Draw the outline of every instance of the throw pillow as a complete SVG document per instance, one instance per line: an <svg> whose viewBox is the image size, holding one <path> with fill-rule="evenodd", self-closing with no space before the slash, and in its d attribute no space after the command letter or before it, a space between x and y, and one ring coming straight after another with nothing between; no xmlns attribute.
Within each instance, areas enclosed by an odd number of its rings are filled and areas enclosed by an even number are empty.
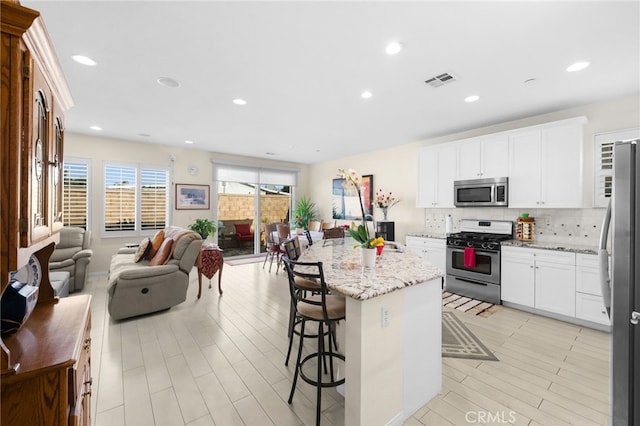
<svg viewBox="0 0 640 426"><path fill-rule="evenodd" d="M151 260L148 266L153 266L162 265L166 263L172 253L173 249L174 240L171 238L166 238L163 242L155 255Z"/></svg>
<svg viewBox="0 0 640 426"><path fill-rule="evenodd" d="M146 258L150 260L154 257L163 242L165 238L165 235L164 230L158 230L151 240L151 246Z"/></svg>
<svg viewBox="0 0 640 426"><path fill-rule="evenodd" d="M143 259L148 252L151 246L151 242L149 238L148 237L144 239L143 239L138 248L134 256L134 260L136 263Z"/></svg>

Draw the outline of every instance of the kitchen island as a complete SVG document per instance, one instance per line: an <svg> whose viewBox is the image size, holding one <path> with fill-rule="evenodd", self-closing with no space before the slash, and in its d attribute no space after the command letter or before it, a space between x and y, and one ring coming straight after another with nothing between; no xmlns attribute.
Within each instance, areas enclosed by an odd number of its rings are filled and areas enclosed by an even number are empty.
<svg viewBox="0 0 640 426"><path fill-rule="evenodd" d="M441 271L413 253L385 248L381 256L377 256L375 268L361 268L359 258L359 249L353 249L353 239L335 240L325 246L314 244L301 255L300 262L322 262L326 283L333 293L346 295L346 320L344 324L344 346L339 347L345 356L345 425L399 425L441 391Z"/></svg>

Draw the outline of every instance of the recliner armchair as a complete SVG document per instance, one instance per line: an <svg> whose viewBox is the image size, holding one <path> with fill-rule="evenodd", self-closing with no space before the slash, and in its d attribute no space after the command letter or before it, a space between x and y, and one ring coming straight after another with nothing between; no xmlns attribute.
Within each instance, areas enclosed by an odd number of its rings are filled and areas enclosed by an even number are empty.
<svg viewBox="0 0 640 426"><path fill-rule="evenodd" d="M93 251L89 248L91 244L91 231L78 227L63 227L60 232L60 240L50 258L49 271L67 271L70 273L69 286L69 292L80 291L84 288L89 265Z"/></svg>

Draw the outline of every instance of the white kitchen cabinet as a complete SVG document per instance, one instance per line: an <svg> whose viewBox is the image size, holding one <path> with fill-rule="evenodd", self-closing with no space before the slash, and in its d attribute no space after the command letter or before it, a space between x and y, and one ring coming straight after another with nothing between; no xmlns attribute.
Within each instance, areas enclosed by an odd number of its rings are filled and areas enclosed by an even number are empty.
<svg viewBox="0 0 640 426"><path fill-rule="evenodd" d="M608 326L611 325L609 318L604 307L602 297L576 292L576 318L593 322Z"/></svg>
<svg viewBox="0 0 640 426"><path fill-rule="evenodd" d="M446 240L444 239L410 236L406 236L406 245L409 250L421 257L427 260L435 266L442 270L443 274L446 273Z"/></svg>
<svg viewBox="0 0 640 426"><path fill-rule="evenodd" d="M594 255L578 253L576 257L576 318L582 319L599 323L608 326L610 322L605 310L600 285L600 280L598 256Z"/></svg>
<svg viewBox="0 0 640 426"><path fill-rule="evenodd" d="M575 316L575 256L572 263L558 263L536 260L535 263L535 308L572 317Z"/></svg>
<svg viewBox="0 0 640 426"><path fill-rule="evenodd" d="M509 169L509 140L506 133L499 133L490 135L463 140L456 144L457 148L457 179L470 179L504 177L508 175Z"/></svg>
<svg viewBox="0 0 640 426"><path fill-rule="evenodd" d="M437 146L421 148L418 153L418 174L416 206L424 208L450 208L454 207L453 200L453 184L456 174L456 145L448 144L435 145Z"/></svg>
<svg viewBox="0 0 640 426"><path fill-rule="evenodd" d="M583 128L586 118L580 117L521 129L508 133L509 167L509 207L516 208L583 208L582 192L583 194L582 175Z"/></svg>
<svg viewBox="0 0 640 426"><path fill-rule="evenodd" d="M575 317L575 253L547 250L510 247L506 246L502 248L501 265L501 299L505 301L554 313Z"/></svg>
<svg viewBox="0 0 640 426"><path fill-rule="evenodd" d="M501 262L501 300L514 303L524 306L533 308L535 303L535 276L533 268L533 257L529 250L510 247L502 247Z"/></svg>

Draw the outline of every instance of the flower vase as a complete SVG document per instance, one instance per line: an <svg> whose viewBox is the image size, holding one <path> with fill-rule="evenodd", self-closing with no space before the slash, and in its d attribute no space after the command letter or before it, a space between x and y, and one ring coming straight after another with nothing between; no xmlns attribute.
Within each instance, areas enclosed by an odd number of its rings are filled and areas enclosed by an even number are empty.
<svg viewBox="0 0 640 426"><path fill-rule="evenodd" d="M388 208L384 207L386 208L381 208L383 215L383 221L387 221L388 209Z"/></svg>
<svg viewBox="0 0 640 426"><path fill-rule="evenodd" d="M376 250L372 248L370 249L364 248L360 248L360 256L361 266L367 268L371 268L375 267L376 255Z"/></svg>

